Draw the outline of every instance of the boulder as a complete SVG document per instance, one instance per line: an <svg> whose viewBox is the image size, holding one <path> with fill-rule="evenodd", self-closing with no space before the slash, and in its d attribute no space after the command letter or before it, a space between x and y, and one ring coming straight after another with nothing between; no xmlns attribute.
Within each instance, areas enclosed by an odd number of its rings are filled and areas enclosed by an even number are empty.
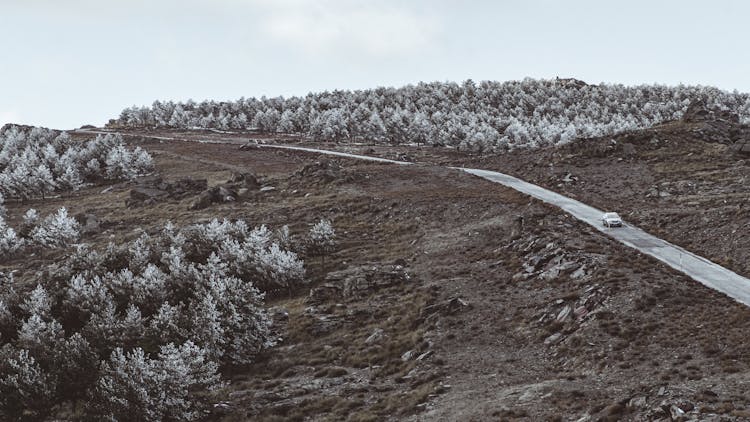
<svg viewBox="0 0 750 422"><path fill-rule="evenodd" d="M74 217L81 227L80 231L82 235L87 235L99 233L101 230L101 226L100 221L96 215L89 213L80 213L74 216Z"/></svg>

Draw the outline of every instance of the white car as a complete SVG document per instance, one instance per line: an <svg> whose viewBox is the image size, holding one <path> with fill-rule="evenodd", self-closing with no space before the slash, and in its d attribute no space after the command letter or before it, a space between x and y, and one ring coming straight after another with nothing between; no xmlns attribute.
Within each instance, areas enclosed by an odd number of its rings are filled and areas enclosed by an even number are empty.
<svg viewBox="0 0 750 422"><path fill-rule="evenodd" d="M602 215L602 222L604 226L609 227L619 227L623 226L623 221L617 213L613 212L608 212Z"/></svg>

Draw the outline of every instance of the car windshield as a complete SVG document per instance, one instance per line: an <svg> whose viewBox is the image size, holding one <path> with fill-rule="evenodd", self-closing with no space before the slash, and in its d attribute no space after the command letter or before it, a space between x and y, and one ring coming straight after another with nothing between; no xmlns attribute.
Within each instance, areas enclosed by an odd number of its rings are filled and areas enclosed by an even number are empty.
<svg viewBox="0 0 750 422"><path fill-rule="evenodd" d="M606 218L611 219L618 219L620 218L618 214L616 213L607 213L603 216Z"/></svg>

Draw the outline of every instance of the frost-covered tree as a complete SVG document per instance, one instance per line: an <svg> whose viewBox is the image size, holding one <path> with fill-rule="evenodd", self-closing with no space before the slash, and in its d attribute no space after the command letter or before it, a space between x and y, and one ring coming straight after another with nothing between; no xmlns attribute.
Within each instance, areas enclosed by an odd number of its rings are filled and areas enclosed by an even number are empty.
<svg viewBox="0 0 750 422"><path fill-rule="evenodd" d="M198 391L209 391L215 388L218 382L217 365L206 358L205 351L189 341L178 347L172 344L161 347L160 353L156 359L150 359L141 348L135 348L130 353L118 348L114 350L109 360L102 365L101 376L92 390L88 408L88 416L111 420L156 421L167 420L193 421L202 417L205 404L200 402L194 394Z"/></svg>
<svg viewBox="0 0 750 422"><path fill-rule="evenodd" d="M692 101L702 100L711 108L730 110L739 114L743 122L750 122L750 95L743 93L721 91L712 87L647 85L629 86L610 84L590 85L570 79L539 80L525 79L521 81L444 82L422 83L396 88L379 88L357 91L341 90L311 93L303 97L241 99L235 102L188 102L178 105L189 117L174 123L183 128L196 126L205 128L242 127L233 122L242 115L251 116L251 127L269 133L280 131L340 142L365 139L370 141L395 144L408 143L426 143L449 146L476 152L499 151L522 147L536 147L567 142L576 137L598 136L651 126L668 120L679 119ZM160 103L151 107L134 107L124 110L116 123L121 126L140 127L158 126L174 114L171 108Z"/></svg>
<svg viewBox="0 0 750 422"><path fill-rule="evenodd" d="M50 192L76 190L86 183L104 179L129 179L151 171L153 167L152 157L139 147L132 149L125 147L121 136L112 134L100 135L93 139L82 142L74 142L69 135L63 132L40 128L24 128L16 126L8 126L0 134L0 195L24 200L36 197L44 198ZM143 120L144 125L152 120Z"/></svg>
<svg viewBox="0 0 750 422"><path fill-rule="evenodd" d="M334 250L336 243L336 236L334 228L329 220L321 219L320 221L313 225L308 234L308 252L312 255L322 257L324 267L325 265L325 257Z"/></svg>
<svg viewBox="0 0 750 422"><path fill-rule="evenodd" d="M75 333L57 345L52 371L58 380L59 385L63 387L57 392L61 400L80 400L85 398L86 390L97 380L99 362L97 354L86 339L79 333Z"/></svg>
<svg viewBox="0 0 750 422"><path fill-rule="evenodd" d="M40 283L34 288L21 306L21 309L29 315L38 315L42 317L51 317L52 302L46 290Z"/></svg>
<svg viewBox="0 0 750 422"><path fill-rule="evenodd" d="M19 251L24 245L24 240L18 236L15 230L7 225L4 219L0 216L0 256L7 257L12 255Z"/></svg>
<svg viewBox="0 0 750 422"><path fill-rule="evenodd" d="M38 361L49 367L53 366L53 358L59 345L64 341L64 331L61 324L54 319L46 320L35 313L23 323L18 334L17 344L22 348L28 350L31 355Z"/></svg>
<svg viewBox="0 0 750 422"><path fill-rule="evenodd" d="M49 414L55 402L55 396L57 384L57 380L40 366L34 357L30 355L29 351L23 349L17 350L6 347L0 350L0 392L0 415L4 420L25 421L35 421L44 420Z"/></svg>
<svg viewBox="0 0 750 422"><path fill-rule="evenodd" d="M79 229L80 225L74 218L68 216L67 209L63 207L59 209L56 213L47 217L38 225L32 229L29 235L33 243L45 247L63 247L77 240L80 235Z"/></svg>
<svg viewBox="0 0 750 422"><path fill-rule="evenodd" d="M192 317L190 320L191 324L186 323L182 305L174 306L165 301L154 314L153 314L146 330L147 337L156 343L165 342L182 342L187 336L187 330L188 326L197 327L201 326ZM193 305L192 310L198 308ZM196 312L196 314L203 314L203 312ZM193 342L199 339L193 338ZM204 344L199 341L198 344ZM209 353L212 351L207 349Z"/></svg>

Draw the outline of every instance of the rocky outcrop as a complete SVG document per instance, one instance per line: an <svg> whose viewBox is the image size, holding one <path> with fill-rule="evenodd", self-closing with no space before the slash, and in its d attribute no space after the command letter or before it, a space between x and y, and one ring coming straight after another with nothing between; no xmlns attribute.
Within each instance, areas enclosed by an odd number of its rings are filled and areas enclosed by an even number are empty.
<svg viewBox="0 0 750 422"><path fill-rule="evenodd" d="M129 197L126 201L126 206L131 207L143 205L151 205L166 199L181 199L185 197L190 196L207 189L207 179L195 179L188 177L170 181L164 181L161 177L155 176L141 177L135 181L136 186L131 189L129 193Z"/></svg>
<svg viewBox="0 0 750 422"><path fill-rule="evenodd" d="M375 265L349 268L344 270L329 273L324 283L311 290L306 302L310 304L315 305L330 301L363 296L371 292L394 285L409 282L410 276L404 267L400 265Z"/></svg>
<svg viewBox="0 0 750 422"><path fill-rule="evenodd" d="M738 140L731 145L730 148L734 153L745 156L750 156L750 130L745 129L742 138Z"/></svg>
<svg viewBox="0 0 750 422"><path fill-rule="evenodd" d="M206 190L199 195L189 208L191 210L197 210L204 209L216 203L235 202L239 193L224 186L216 186Z"/></svg>
<svg viewBox="0 0 750 422"><path fill-rule="evenodd" d="M98 217L91 213L80 213L74 216L74 217L81 227L80 231L82 235L87 235L96 234L101 231L101 223Z"/></svg>
<svg viewBox="0 0 750 422"><path fill-rule="evenodd" d="M683 122L694 125L690 131L693 135L706 142L717 142L732 145L732 149L736 152L745 153L750 153L750 128L740 124L740 120L738 114L729 110L724 110L709 108L704 101L695 101L689 105L682 118Z"/></svg>
<svg viewBox="0 0 750 422"><path fill-rule="evenodd" d="M342 178L342 166L336 161L326 159L310 164L306 165L292 175L292 179L298 179L308 183L327 184Z"/></svg>
<svg viewBox="0 0 750 422"><path fill-rule="evenodd" d="M231 202L249 198L253 193L262 191L261 184L256 176L250 173L234 173L228 182L221 185L212 187L204 190L189 207L190 210L198 210L207 208L213 204Z"/></svg>

